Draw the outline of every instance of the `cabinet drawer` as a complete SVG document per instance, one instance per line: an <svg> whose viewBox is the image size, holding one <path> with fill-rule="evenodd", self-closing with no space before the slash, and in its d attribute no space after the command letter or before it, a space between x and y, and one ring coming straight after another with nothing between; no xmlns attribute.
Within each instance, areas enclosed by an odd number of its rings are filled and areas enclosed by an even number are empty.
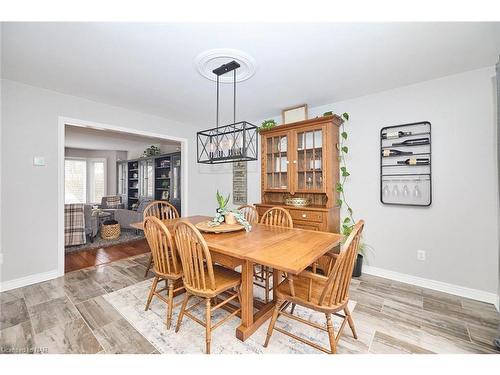
<svg viewBox="0 0 500 375"><path fill-rule="evenodd" d="M321 231L321 224L316 224L309 222L298 221L294 221L294 228L310 230L319 231Z"/></svg>
<svg viewBox="0 0 500 375"><path fill-rule="evenodd" d="M290 209L289 212L292 217L293 221L298 220L311 221L321 223L324 221L322 212L319 212L303 210Z"/></svg>

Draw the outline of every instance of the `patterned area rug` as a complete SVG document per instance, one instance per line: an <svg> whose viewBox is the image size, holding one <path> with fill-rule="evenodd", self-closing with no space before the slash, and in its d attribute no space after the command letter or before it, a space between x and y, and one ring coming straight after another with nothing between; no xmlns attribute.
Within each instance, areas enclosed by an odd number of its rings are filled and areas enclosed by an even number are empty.
<svg viewBox="0 0 500 375"><path fill-rule="evenodd" d="M135 230L122 229L120 237L116 239L112 240L106 240L101 238L99 233L96 237L91 243L87 235L87 243L81 245L65 247L65 254L81 251L99 248L104 248L120 244L137 240L145 238L144 237L143 231L139 231L137 235Z"/></svg>
<svg viewBox="0 0 500 375"><path fill-rule="evenodd" d="M201 325L186 317L184 318L179 332L175 334L175 327L179 311L180 305L174 308L172 326L168 331L164 322L166 314L166 304L157 298L153 299L150 310L144 311L145 304L152 280L142 282L103 296L112 305L161 353L204 353L205 347L205 330ZM268 321L263 325L246 341L242 342L235 337L235 331L239 323L239 318L232 318L213 331L211 345L211 354L258 354L262 353L285 354L295 354L300 353L317 354L321 352L274 330L268 349L263 347L268 325ZM286 330L329 348L329 343L327 333L281 316L276 325ZM303 318L325 325L325 315L297 306L294 313ZM217 309L212 315L212 324L217 322L228 314L224 309ZM191 312L200 319L204 321L204 304L200 304ZM338 330L341 322L340 318L334 317L334 329ZM253 288L257 299L263 292L262 288ZM357 302L351 301L349 307L352 313ZM351 335L347 323L343 335ZM182 300L183 295L175 297L175 302ZM193 297L189 302L189 306L196 302Z"/></svg>

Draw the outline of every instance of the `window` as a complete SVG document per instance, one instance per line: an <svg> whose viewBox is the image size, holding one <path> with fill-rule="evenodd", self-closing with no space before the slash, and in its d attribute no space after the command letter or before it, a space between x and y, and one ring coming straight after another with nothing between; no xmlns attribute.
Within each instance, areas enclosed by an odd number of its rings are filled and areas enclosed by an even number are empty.
<svg viewBox="0 0 500 375"><path fill-rule="evenodd" d="M101 202L102 197L105 195L105 161L90 161L90 202L96 203Z"/></svg>
<svg viewBox="0 0 500 375"><path fill-rule="evenodd" d="M81 159L65 158L65 203L100 203L103 196L105 196L107 188L106 183L106 159Z"/></svg>
<svg viewBox="0 0 500 375"><path fill-rule="evenodd" d="M69 159L65 159L65 203L86 203L87 199L87 194L86 187L87 185L86 180L87 164L85 160Z"/></svg>

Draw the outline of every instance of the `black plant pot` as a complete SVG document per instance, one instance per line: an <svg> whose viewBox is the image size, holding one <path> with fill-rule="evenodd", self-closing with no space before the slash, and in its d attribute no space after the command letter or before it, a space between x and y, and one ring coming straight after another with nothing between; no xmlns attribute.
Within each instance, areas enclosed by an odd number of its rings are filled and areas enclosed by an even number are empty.
<svg viewBox="0 0 500 375"><path fill-rule="evenodd" d="M358 253L357 258L354 267L352 276L355 277L359 277L363 274L362 273L363 255L359 254Z"/></svg>

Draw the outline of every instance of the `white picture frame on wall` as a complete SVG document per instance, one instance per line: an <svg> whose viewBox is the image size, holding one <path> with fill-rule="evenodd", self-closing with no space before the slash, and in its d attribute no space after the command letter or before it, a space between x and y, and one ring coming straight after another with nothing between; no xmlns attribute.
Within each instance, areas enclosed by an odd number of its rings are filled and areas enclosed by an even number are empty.
<svg viewBox="0 0 500 375"><path fill-rule="evenodd" d="M283 124L287 124L305 120L309 119L308 118L308 108L307 104L303 104L301 105L288 108L282 110L282 122Z"/></svg>

